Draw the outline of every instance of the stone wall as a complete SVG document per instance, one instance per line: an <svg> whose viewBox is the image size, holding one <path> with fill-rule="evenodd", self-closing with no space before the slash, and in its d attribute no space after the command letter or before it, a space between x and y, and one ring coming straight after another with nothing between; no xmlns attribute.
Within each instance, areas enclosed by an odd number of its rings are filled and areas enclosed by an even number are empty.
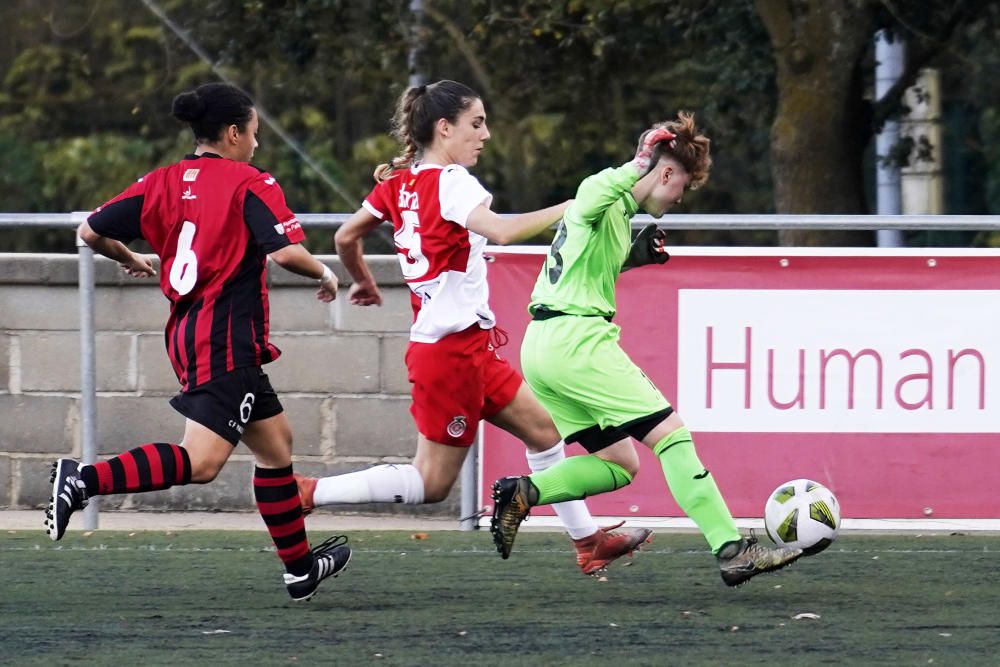
<svg viewBox="0 0 1000 667"><path fill-rule="evenodd" d="M343 286L341 297L330 305L315 300L315 282L295 276L274 265L270 266L271 340L284 352L280 359L265 367L290 417L295 432L295 470L313 475L337 474L378 463L409 462L417 441L409 411L409 390L403 358L411 316L408 294L394 257L372 257L371 265L384 293L382 308L350 306L345 299L347 276L335 257L322 258L337 271ZM0 508L42 508L49 495L49 466L56 457L81 455L78 266L75 255L0 254ZM97 257L95 297L98 455L104 458L146 442L180 442L185 421L167 402L179 389L162 345L168 305L155 280L140 280L121 275L114 263ZM209 485L191 485L159 492L101 498L101 509L188 510L246 510L254 508L250 483L252 456L241 444L219 477ZM345 506L342 511L457 516L460 494L457 486L445 503L427 506Z"/></svg>

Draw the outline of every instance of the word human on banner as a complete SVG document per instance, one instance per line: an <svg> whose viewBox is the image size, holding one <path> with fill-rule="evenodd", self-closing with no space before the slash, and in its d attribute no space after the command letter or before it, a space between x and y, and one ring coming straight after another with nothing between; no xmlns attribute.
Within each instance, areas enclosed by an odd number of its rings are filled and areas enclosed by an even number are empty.
<svg viewBox="0 0 1000 667"><path fill-rule="evenodd" d="M759 432L926 432L949 433L1000 432L1000 402L995 369L1000 358L1000 290L703 290L678 291L678 399L683 403L685 420L697 430Z"/></svg>

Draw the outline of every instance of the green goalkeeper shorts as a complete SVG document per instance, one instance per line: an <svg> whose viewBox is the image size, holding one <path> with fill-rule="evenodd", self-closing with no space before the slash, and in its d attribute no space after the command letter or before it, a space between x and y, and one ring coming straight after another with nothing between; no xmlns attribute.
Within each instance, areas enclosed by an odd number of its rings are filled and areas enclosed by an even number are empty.
<svg viewBox="0 0 1000 667"><path fill-rule="evenodd" d="M528 325L521 349L522 370L527 383L550 414L561 436L565 438L596 425L602 429L627 424L671 407L663 395L619 345L620 327L602 318L566 315L543 320L534 320Z"/></svg>

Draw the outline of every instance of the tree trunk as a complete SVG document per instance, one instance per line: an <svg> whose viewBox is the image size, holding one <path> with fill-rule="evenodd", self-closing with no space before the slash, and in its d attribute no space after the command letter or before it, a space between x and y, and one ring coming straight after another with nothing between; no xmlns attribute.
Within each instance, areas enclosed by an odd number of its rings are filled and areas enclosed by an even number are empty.
<svg viewBox="0 0 1000 667"><path fill-rule="evenodd" d="M778 101L771 139L771 162L777 212L789 214L858 214L867 212L863 186L863 152L870 136L869 113L864 97L864 77L862 62L872 40L875 17L874 7L865 0L756 0L757 10L771 38L777 70ZM783 230L778 234L781 245L871 245L873 233L860 231L812 232L801 230Z"/></svg>

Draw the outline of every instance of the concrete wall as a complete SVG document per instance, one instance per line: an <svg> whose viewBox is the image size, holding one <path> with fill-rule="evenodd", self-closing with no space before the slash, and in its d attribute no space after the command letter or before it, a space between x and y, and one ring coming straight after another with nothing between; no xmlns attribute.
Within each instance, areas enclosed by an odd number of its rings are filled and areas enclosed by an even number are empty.
<svg viewBox="0 0 1000 667"><path fill-rule="evenodd" d="M315 283L270 266L272 341L284 352L280 359L265 367L289 415L295 433L295 470L316 476L351 471L374 464L410 461L417 439L409 412L409 390L403 358L411 316L408 295L394 257L376 257L370 262L383 290L384 304L381 308L359 308L346 303L347 276L335 258L325 258L342 279L342 297L328 305L315 300ZM42 508L49 497L49 466L57 456L80 456L80 397L78 263L74 255L0 254L0 508ZM167 402L179 390L162 342L169 307L155 280L139 280L120 275L115 264L98 257L96 268L97 423L99 456L106 457L147 442L180 442L185 421ZM251 483L252 457L242 444L215 482L155 492L101 498L101 509L253 510ZM428 506L346 506L337 511L457 516L460 494L456 486L447 502Z"/></svg>

